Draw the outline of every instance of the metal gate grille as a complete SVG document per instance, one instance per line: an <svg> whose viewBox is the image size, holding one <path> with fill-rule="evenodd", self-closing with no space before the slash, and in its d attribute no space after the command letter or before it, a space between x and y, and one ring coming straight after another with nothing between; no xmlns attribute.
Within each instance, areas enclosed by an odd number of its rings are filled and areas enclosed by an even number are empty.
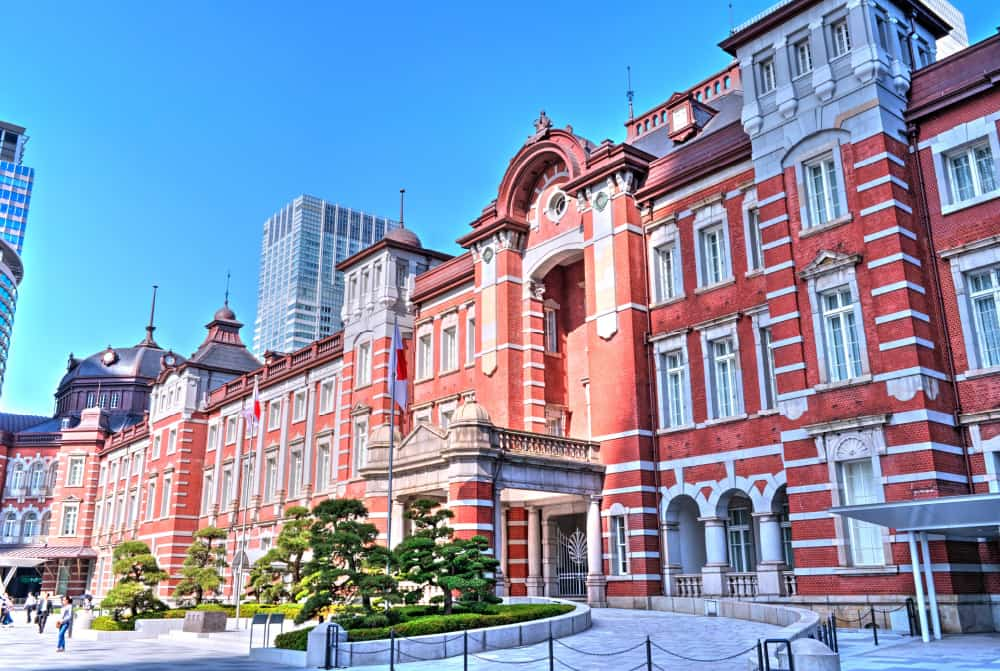
<svg viewBox="0 0 1000 671"><path fill-rule="evenodd" d="M557 553L556 573L559 596L570 597L581 597L586 595L587 555L587 543L585 533L577 528L568 536L559 528L556 529Z"/></svg>

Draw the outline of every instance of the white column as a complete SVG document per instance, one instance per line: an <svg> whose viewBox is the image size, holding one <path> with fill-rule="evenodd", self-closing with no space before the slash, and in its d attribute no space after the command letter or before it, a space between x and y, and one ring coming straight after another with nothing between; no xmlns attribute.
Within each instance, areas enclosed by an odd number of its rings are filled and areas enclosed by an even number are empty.
<svg viewBox="0 0 1000 671"><path fill-rule="evenodd" d="M603 562L603 547L601 514L601 496L591 496L588 507L587 516L587 553L588 561L587 592L588 604L592 607L607 607L606 584Z"/></svg>
<svg viewBox="0 0 1000 671"><path fill-rule="evenodd" d="M494 498L494 555L499 563L495 575L495 591L497 596L507 596L509 593L506 582L507 564L507 510L503 509L498 491Z"/></svg>
<svg viewBox="0 0 1000 671"><path fill-rule="evenodd" d="M546 596L557 596L555 561L556 552L552 521L543 514L541 521L542 572L543 584L543 594Z"/></svg>
<svg viewBox="0 0 1000 671"><path fill-rule="evenodd" d="M935 639L940 640L942 636L938 608L936 589L933 578L932 562L926 532L921 532L919 535L922 552L924 560L924 568L927 586L933 633Z"/></svg>
<svg viewBox="0 0 1000 671"><path fill-rule="evenodd" d="M705 595L720 596L725 596L728 592L725 576L729 568L727 552L725 520L716 516L699 518L704 525L706 552L706 564L702 569L702 590Z"/></svg>
<svg viewBox="0 0 1000 671"><path fill-rule="evenodd" d="M908 542L911 559L911 566L917 599L917 603L918 615L921 627L921 633L923 642L929 642L928 626L926 612L926 607L919 566L920 560L915 539L914 532L908 532Z"/></svg>
<svg viewBox="0 0 1000 671"><path fill-rule="evenodd" d="M529 507L528 512L527 547L528 553L528 575L526 583L528 596L542 596L542 560L540 530L540 509L536 507Z"/></svg>
<svg viewBox="0 0 1000 671"><path fill-rule="evenodd" d="M758 593L766 595L780 595L782 591L781 571L784 566L784 557L780 523L777 516L773 513L754 513L754 517L758 519L760 543L761 561L757 568Z"/></svg>

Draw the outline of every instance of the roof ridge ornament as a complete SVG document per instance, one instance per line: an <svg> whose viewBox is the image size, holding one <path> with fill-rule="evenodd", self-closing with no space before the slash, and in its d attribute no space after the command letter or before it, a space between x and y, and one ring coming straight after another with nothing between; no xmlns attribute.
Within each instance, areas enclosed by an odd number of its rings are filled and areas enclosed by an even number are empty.
<svg viewBox="0 0 1000 671"><path fill-rule="evenodd" d="M551 129L553 124L551 119L546 114L544 110L540 110L539 116L533 123L535 130L535 134L530 139L531 142L535 142L546 137Z"/></svg>

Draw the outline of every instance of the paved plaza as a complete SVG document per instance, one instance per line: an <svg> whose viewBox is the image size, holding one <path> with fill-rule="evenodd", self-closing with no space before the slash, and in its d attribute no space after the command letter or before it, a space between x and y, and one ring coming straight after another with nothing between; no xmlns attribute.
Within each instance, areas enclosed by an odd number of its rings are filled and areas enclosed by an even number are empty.
<svg viewBox="0 0 1000 671"><path fill-rule="evenodd" d="M653 661L660 671L747 671L746 651L760 638L774 635L779 628L764 624L724 618L709 618L670 613L611 609L594 610L593 627L587 631L555 642L556 668L583 671L627 671L645 665L645 636L653 641ZM23 623L23 613L19 613L14 628L0 630L0 658L5 669L34 670L103 671L117 668L132 671L193 671L203 669L218 671L283 671L292 668L252 661L232 645L219 646L209 642L176 640L106 641L69 640L67 653L55 653L56 634L53 626L43 635ZM842 671L1000 671L1000 634L953 636L928 644L886 632L878 649L871 646L870 632L842 632ZM516 649L477 654L469 663L470 671L542 671L548 669L547 643ZM463 660L459 657L444 660L397 663L399 671L459 671ZM729 660L710 663L699 661L730 656ZM387 665L364 667L373 671L386 671Z"/></svg>

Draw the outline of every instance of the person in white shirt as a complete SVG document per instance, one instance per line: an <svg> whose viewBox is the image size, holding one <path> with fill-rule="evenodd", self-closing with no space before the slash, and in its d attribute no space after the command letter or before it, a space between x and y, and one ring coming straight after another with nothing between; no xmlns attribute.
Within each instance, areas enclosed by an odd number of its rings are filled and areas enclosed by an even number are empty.
<svg viewBox="0 0 1000 671"><path fill-rule="evenodd" d="M33 593L29 593L25 601L25 608L27 616L27 623L31 625L32 619L32 615L35 610L37 606L37 598Z"/></svg>

